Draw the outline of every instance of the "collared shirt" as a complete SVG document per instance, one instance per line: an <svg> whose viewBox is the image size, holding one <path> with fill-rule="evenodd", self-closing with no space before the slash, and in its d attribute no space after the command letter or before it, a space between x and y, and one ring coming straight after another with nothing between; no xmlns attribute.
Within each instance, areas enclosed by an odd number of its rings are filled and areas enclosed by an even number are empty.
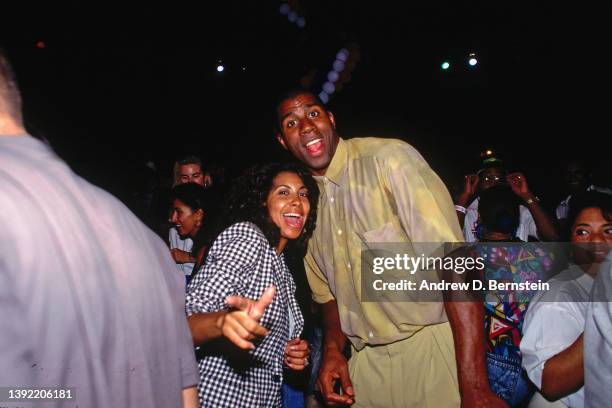
<svg viewBox="0 0 612 408"><path fill-rule="evenodd" d="M424 326L447 321L442 303L378 302L361 302L361 249L363 243L407 243L458 242L462 236L450 196L444 184L415 149L403 141L393 139L360 138L348 140L341 139L325 176L315 177L321 192L319 201L317 226L310 241L305 261L306 273L316 302L323 303L333 300L337 302L343 331L358 350L366 344L386 344L410 337Z"/></svg>
<svg viewBox="0 0 612 408"><path fill-rule="evenodd" d="M181 250L187 252L191 253L193 245L193 240L189 238L182 239L179 235L176 227L171 227L169 230L169 241L170 249L176 248ZM185 276L191 276L195 263L190 262L188 263L177 263L176 265L178 269L182 271Z"/></svg>
<svg viewBox="0 0 612 408"><path fill-rule="evenodd" d="M222 339L210 342L199 348L198 355L200 375L199 391L200 405L204 407L280 407L284 351L288 340L299 336L303 328L303 319L295 297L296 286L282 255L278 256L260 229L254 223L242 222L231 226L221 233L212 245L203 268L199 270L187 289L186 302L187 315L227 310L226 296L237 295L252 299L260 298L265 289L271 285L276 287L275 297L262 316L260 324L269 330L269 334L257 343L254 351L242 351ZM290 327L289 313L294 318L293 327Z"/></svg>
<svg viewBox="0 0 612 408"><path fill-rule="evenodd" d="M550 290L538 293L531 301L524 321L522 342L520 347L523 358L522 363L530 379L537 387L541 388L543 372L546 361L571 346L584 331L586 313L594 278L584 272L576 265L571 264L569 268L548 281L550 285ZM560 400L569 407L582 407L584 403L584 388L580 389Z"/></svg>

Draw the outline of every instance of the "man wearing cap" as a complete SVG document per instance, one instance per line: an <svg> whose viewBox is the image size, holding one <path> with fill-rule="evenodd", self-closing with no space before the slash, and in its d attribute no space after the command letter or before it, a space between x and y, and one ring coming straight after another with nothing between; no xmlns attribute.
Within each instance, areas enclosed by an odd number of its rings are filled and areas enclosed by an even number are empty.
<svg viewBox="0 0 612 408"><path fill-rule="evenodd" d="M508 173L503 162L489 150L483 154L482 166L476 174L465 175L464 188L458 199L455 209L460 222L463 226L463 232L466 242L474 242L479 240L478 215L478 207L479 199L477 195L479 191L483 191L493 186L503 184L509 184L515 194L521 199L524 204L520 206L520 220L516 235L521 240L527 242L530 238L553 242L558 241L559 237L551 218L539 203L539 198L530 191L525 176L521 172Z"/></svg>

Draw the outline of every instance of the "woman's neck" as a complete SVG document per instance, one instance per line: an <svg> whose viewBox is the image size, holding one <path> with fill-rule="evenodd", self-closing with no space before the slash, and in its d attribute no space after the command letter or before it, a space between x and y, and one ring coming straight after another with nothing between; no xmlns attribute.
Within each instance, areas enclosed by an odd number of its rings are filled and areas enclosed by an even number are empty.
<svg viewBox="0 0 612 408"><path fill-rule="evenodd" d="M288 242L287 238L281 237L280 236L276 249L276 254L279 255L282 253Z"/></svg>

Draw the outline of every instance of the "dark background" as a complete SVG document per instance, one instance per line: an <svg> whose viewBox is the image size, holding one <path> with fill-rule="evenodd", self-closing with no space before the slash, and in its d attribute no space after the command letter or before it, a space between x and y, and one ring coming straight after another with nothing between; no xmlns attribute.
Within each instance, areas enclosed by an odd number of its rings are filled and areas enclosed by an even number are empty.
<svg viewBox="0 0 612 408"><path fill-rule="evenodd" d="M152 159L162 176L169 176L174 158L192 151L234 173L255 162L288 158L275 141L273 128L274 104L279 93L309 79L318 91L339 49L347 46L360 54L350 78L328 103L335 116L342 136L378 136L402 138L416 147L454 192L465 173L477 170L479 153L490 146L515 169L524 171L533 190L552 208L563 196L561 175L565 160L578 156L599 169L598 173L609 185L610 144L607 81L608 74L606 21L611 7L543 2L428 1L413 2L385 1L291 1L291 5L307 22L301 29L278 11L282 1L227 1L219 2L149 4L94 2L23 2L4 8L0 42L14 62L24 97L25 115L29 131L48 139L56 150L77 172L126 200L142 184L144 164ZM467 67L467 53L476 52L480 62L474 70ZM450 60L452 69L443 72L439 67L443 60ZM220 74L214 69L221 58L227 70Z"/></svg>

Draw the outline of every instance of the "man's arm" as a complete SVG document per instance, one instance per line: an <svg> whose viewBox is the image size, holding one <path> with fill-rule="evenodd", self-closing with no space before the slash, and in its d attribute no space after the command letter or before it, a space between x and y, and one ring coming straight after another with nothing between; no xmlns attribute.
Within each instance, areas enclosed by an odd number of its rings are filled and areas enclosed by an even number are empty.
<svg viewBox="0 0 612 408"><path fill-rule="evenodd" d="M537 197L530 191L524 175L518 172L507 175L507 180L514 193L524 201L532 216L536 226L539 236L543 241L554 242L559 241L559 235L552 219L541 206Z"/></svg>
<svg viewBox="0 0 612 408"><path fill-rule="evenodd" d="M348 363L343 353L347 340L341 329L340 318L336 301L330 301L321 305L323 309L323 326L324 331L323 348L323 360L319 373L318 384L321 392L328 406L349 405L354 402L354 394L348 371ZM334 385L339 380L342 391L342 395L334 392Z"/></svg>
<svg viewBox="0 0 612 408"><path fill-rule="evenodd" d="M185 388L182 390L182 394L183 408L199 408L199 403L197 389L194 385L193 387Z"/></svg>
<svg viewBox="0 0 612 408"><path fill-rule="evenodd" d="M455 208L460 226L463 229L465 218L466 213L464 212L468 206L473 200L475 193L476 195L477 188L479 181L479 176L475 174L464 175L464 188L457 201L457 205ZM463 207L462 209L458 209L458 207Z"/></svg>
<svg viewBox="0 0 612 408"><path fill-rule="evenodd" d="M486 364L485 341L483 328L484 314L482 302L454 301L446 301L445 306L446 311L453 334L455 349L459 387L463 407L506 407L505 403L491 391L488 381Z"/></svg>
<svg viewBox="0 0 612 408"><path fill-rule="evenodd" d="M463 239L451 198L443 182L414 149L407 145L402 154L395 154L392 160L388 160L387 177L387 184L394 197L402 225L413 243L437 242L441 244L445 242L457 242ZM451 302L445 302L445 307L454 337L459 383L463 407L493 407L506 406L503 402L492 393L489 387L486 372L483 325L483 306L481 302Z"/></svg>

